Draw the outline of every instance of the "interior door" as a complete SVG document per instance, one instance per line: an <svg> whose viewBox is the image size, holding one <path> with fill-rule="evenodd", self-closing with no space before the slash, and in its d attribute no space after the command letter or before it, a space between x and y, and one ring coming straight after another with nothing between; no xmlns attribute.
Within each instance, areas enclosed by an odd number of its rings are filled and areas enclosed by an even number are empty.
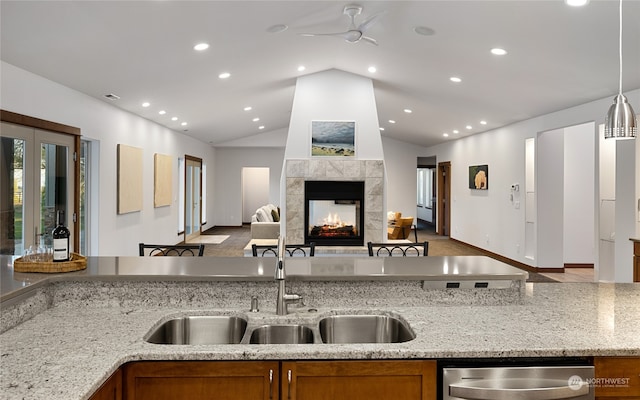
<svg viewBox="0 0 640 400"><path fill-rule="evenodd" d="M202 202L202 160L194 157L185 156L186 161L185 166L185 242L192 240L200 235L202 222L201 218L202 212L201 206Z"/></svg>
<svg viewBox="0 0 640 400"><path fill-rule="evenodd" d="M438 201L437 214L438 228L437 232L439 235L448 236L450 235L450 215L451 211L450 202L450 190L451 162L442 162L438 164L438 184L437 193Z"/></svg>
<svg viewBox="0 0 640 400"><path fill-rule="evenodd" d="M0 185L2 193L0 204L2 216L2 232L0 236L1 245L0 250L3 254L22 255L27 248L41 245L46 246L52 244L51 233L56 224L57 211L65 211L65 223L71 232L71 237L75 238L73 218L74 214L75 167L74 157L76 138L72 135L61 134L3 122L0 134L2 138L2 166L0 170ZM71 251L74 244L72 239Z"/></svg>

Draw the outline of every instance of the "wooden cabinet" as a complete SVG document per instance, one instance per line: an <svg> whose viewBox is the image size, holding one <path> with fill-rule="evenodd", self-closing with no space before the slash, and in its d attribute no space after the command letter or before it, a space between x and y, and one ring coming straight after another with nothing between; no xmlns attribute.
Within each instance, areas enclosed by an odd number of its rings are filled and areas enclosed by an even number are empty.
<svg viewBox="0 0 640 400"><path fill-rule="evenodd" d="M170 361L148 362L127 363L124 368L124 380L123 384L125 400L149 400L178 399L201 400L214 398L220 400L234 400L279 399L278 380L279 362L242 361L234 362L202 361Z"/></svg>
<svg viewBox="0 0 640 400"><path fill-rule="evenodd" d="M313 400L317 399L346 400L385 400L389 399L418 400L435 400L437 393L437 372L436 361L397 361L378 360L374 361L300 361L282 362L240 361L221 362L213 361L180 361L136 362L125 365L123 369L123 400L201 399L234 400L252 399Z"/></svg>
<svg viewBox="0 0 640 400"><path fill-rule="evenodd" d="M122 372L119 368L90 398L90 400L122 400Z"/></svg>
<svg viewBox="0 0 640 400"><path fill-rule="evenodd" d="M437 370L436 361L394 361L378 360L376 361L309 361L283 362L281 370L281 383L282 399L291 400L384 400L388 399L419 400L435 400L437 395Z"/></svg>
<svg viewBox="0 0 640 400"><path fill-rule="evenodd" d="M595 374L595 378L594 382L596 399L607 400L640 400L640 357L594 357Z"/></svg>
<svg viewBox="0 0 640 400"><path fill-rule="evenodd" d="M634 249L634 259L633 266L634 264L633 277L633 281L636 282L640 282L640 241L634 240L633 239Z"/></svg>

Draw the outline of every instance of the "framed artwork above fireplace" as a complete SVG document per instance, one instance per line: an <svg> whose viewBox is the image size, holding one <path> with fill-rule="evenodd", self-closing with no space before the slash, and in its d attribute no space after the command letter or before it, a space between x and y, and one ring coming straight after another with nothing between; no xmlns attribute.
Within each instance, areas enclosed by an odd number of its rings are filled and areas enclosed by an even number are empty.
<svg viewBox="0 0 640 400"><path fill-rule="evenodd" d="M311 157L355 157L355 121L311 121Z"/></svg>

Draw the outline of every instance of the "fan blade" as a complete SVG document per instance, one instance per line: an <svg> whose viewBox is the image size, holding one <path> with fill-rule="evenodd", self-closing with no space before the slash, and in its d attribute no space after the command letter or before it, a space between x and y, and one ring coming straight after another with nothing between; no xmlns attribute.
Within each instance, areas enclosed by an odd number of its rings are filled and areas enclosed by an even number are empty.
<svg viewBox="0 0 640 400"><path fill-rule="evenodd" d="M380 17L382 17L388 11L384 10L370 17L364 21L358 26L357 30L358 30L364 33L367 30L372 26L379 21Z"/></svg>
<svg viewBox="0 0 640 400"><path fill-rule="evenodd" d="M377 46L378 44L378 42L374 39L370 37L366 36L362 36L360 40L363 40L369 43Z"/></svg>
<svg viewBox="0 0 640 400"><path fill-rule="evenodd" d="M348 32L339 32L335 33L300 33L299 35L307 37L324 36L332 36L345 37L346 34L348 34Z"/></svg>

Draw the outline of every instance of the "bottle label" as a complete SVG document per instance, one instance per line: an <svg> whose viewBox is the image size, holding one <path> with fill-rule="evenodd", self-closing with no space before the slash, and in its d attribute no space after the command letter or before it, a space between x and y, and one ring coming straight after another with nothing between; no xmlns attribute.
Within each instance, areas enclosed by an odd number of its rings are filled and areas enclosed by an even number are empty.
<svg viewBox="0 0 640 400"><path fill-rule="evenodd" d="M69 261L69 242L68 238L62 238L60 239L53 239L53 261Z"/></svg>

